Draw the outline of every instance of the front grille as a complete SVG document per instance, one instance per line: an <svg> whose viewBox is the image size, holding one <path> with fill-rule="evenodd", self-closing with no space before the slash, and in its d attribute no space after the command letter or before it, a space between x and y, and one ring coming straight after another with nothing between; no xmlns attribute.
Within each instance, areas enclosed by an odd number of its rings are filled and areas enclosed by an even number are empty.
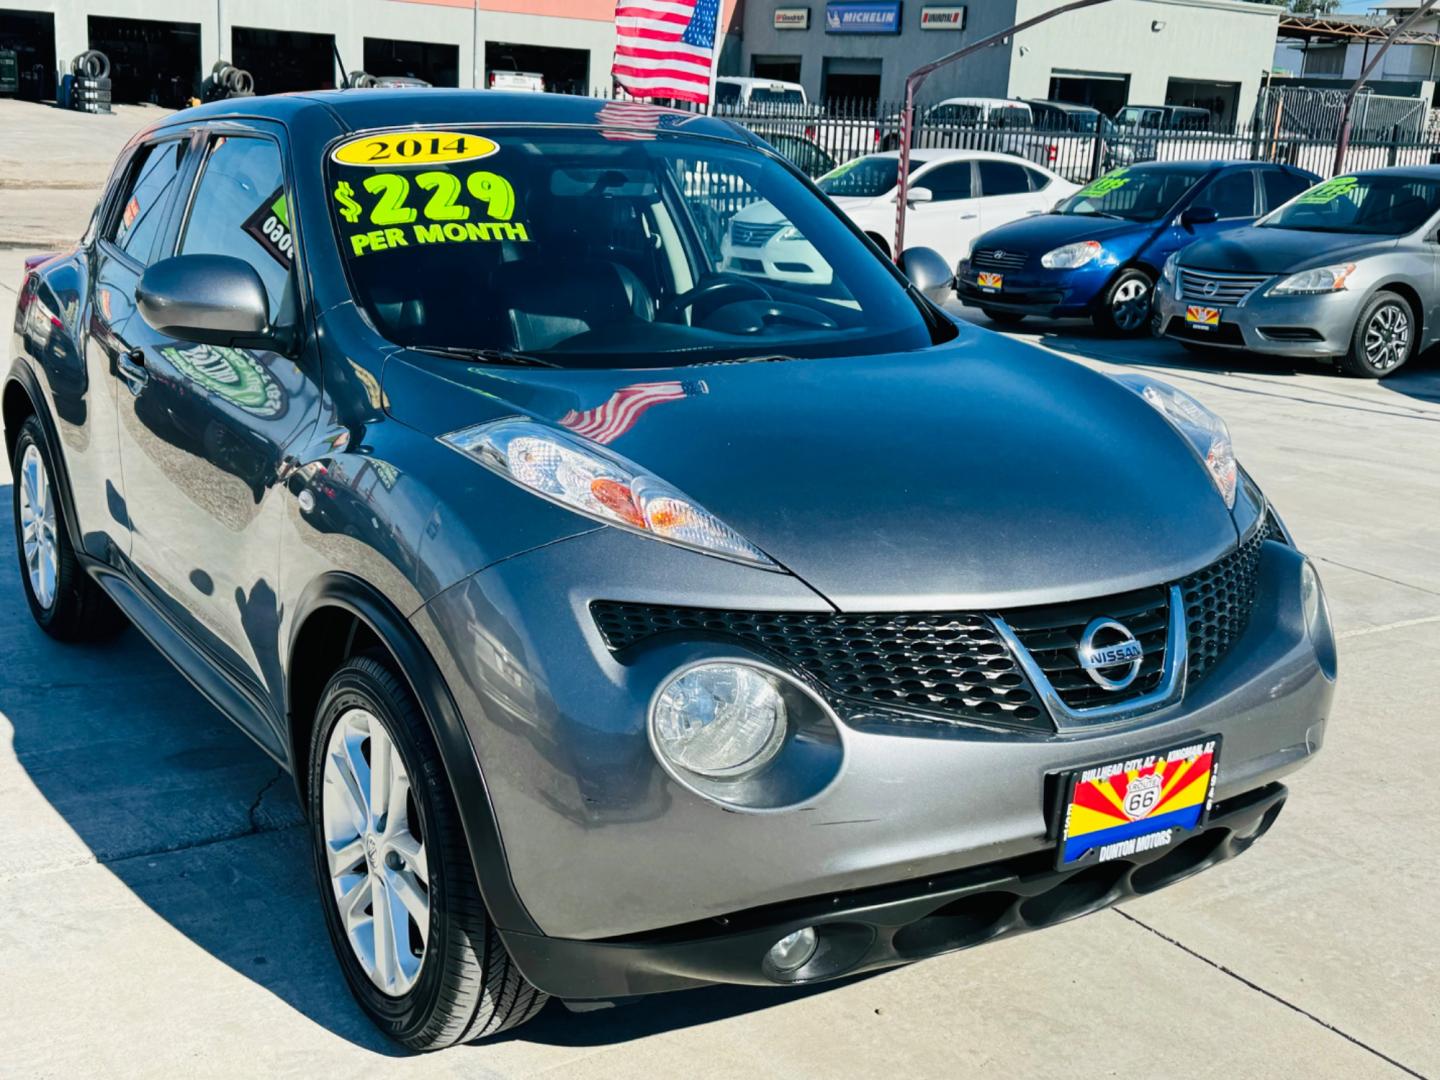
<svg viewBox="0 0 1440 1080"><path fill-rule="evenodd" d="M784 222L769 224L732 221L730 229L731 241L735 246L760 247L766 243L784 227Z"/></svg>
<svg viewBox="0 0 1440 1080"><path fill-rule="evenodd" d="M1268 274L1238 274L1196 270L1180 268L1177 299L1213 304L1221 306L1238 304L1270 278Z"/></svg>
<svg viewBox="0 0 1440 1080"><path fill-rule="evenodd" d="M590 607L608 647L617 653L639 642L665 633L706 634L740 639L757 646L802 671L837 696L868 704L911 709L943 717L987 721L1049 731L1052 727L1034 691L986 616L968 613L906 614L771 613L730 611L597 601Z"/></svg>
<svg viewBox="0 0 1440 1080"><path fill-rule="evenodd" d="M1028 259L1027 253L1019 252L1011 252L1000 249L975 250L971 258L971 267L975 269L992 270L1019 270L1024 268Z"/></svg>
<svg viewBox="0 0 1440 1080"><path fill-rule="evenodd" d="M1246 542L1229 555L1183 581L1181 586L1186 612L1189 651L1188 684L1193 686L1207 675L1246 629L1256 601L1259 562L1264 542L1268 539L1281 540L1278 527L1267 514L1266 520Z"/></svg>
<svg viewBox="0 0 1440 1080"><path fill-rule="evenodd" d="M596 600L590 610L609 650L617 653L666 634L738 639L771 656L782 666L804 673L833 696L864 705L903 709L941 720L980 721L1042 731L1054 730L1040 699L985 613L845 614L829 612L749 612ZM1069 709L1083 709L1132 701L1161 687L1168 648L1169 586L1158 586L1123 594L1057 605L1013 609L1000 613ZM1229 555L1179 583L1185 608L1191 686L1206 676L1244 632L1255 604L1261 548L1267 539L1282 539L1278 525L1269 515L1249 539ZM1121 692L1105 690L1078 666L1077 646L1089 621L1102 616L1123 623L1141 644L1145 655L1137 680Z"/></svg>
<svg viewBox="0 0 1440 1080"><path fill-rule="evenodd" d="M1161 684L1167 647L1169 610L1168 589L1159 587L1115 596L1044 607L1017 609L1004 614L1007 623L1041 668L1064 703L1073 710L1125 703L1156 690ZM1078 647L1089 622L1100 617L1117 620L1131 632L1145 651L1138 677L1122 691L1109 690L1096 683L1078 664Z"/></svg>

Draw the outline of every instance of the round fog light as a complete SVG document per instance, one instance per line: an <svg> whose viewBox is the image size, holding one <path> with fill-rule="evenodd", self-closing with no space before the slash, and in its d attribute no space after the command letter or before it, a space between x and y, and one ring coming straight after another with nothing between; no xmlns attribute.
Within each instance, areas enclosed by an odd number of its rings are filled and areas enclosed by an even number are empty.
<svg viewBox="0 0 1440 1080"><path fill-rule="evenodd" d="M797 970L802 967L814 956L817 945L817 936L814 927L805 927L786 936L775 943L769 951L767 958L770 965L778 972L789 973Z"/></svg>
<svg viewBox="0 0 1440 1080"><path fill-rule="evenodd" d="M752 772L769 762L783 745L788 716L777 676L761 669L740 663L716 662L697 665L672 678L663 688L654 705L652 728L656 750L670 763L695 774L715 778L734 777Z"/></svg>

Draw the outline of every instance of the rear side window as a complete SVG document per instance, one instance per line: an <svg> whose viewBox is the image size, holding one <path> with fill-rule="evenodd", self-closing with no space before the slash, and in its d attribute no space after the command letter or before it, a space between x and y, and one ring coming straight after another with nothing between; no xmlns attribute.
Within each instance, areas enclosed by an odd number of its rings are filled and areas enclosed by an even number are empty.
<svg viewBox="0 0 1440 1080"><path fill-rule="evenodd" d="M1262 173L1267 211L1275 209L1287 202L1310 186L1309 182L1303 178L1277 169L1270 169Z"/></svg>
<svg viewBox="0 0 1440 1080"><path fill-rule="evenodd" d="M980 160L979 165L981 192L986 196L995 196L1024 193L1028 193L1031 189L1029 178L1029 170L1017 163L991 160Z"/></svg>
<svg viewBox="0 0 1440 1080"><path fill-rule="evenodd" d="M913 178L913 186L931 190L934 202L971 198L972 194L971 165L970 161L965 161L938 165L918 177Z"/></svg>
<svg viewBox="0 0 1440 1080"><path fill-rule="evenodd" d="M141 264L148 264L155 241L163 224L172 199L185 149L185 140L171 140L142 147L125 181L126 185L119 211L106 237Z"/></svg>
<svg viewBox="0 0 1440 1080"><path fill-rule="evenodd" d="M1220 219L1235 218L1246 218L1256 216L1254 179L1252 170L1244 169L1226 172L1212 180L1195 198L1192 205L1197 206L1214 207Z"/></svg>
<svg viewBox="0 0 1440 1080"><path fill-rule="evenodd" d="M277 320L287 292L293 252L281 157L278 145L266 138L223 136L211 141L180 246L180 254L223 254L241 258L257 269L269 297L272 322Z"/></svg>

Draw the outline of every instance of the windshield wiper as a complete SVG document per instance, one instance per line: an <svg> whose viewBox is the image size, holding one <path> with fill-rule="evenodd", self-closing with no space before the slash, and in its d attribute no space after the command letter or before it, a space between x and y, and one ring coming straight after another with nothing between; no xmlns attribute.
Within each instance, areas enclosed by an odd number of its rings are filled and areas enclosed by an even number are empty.
<svg viewBox="0 0 1440 1080"><path fill-rule="evenodd" d="M528 354L496 349L447 346L412 346L418 350L444 356L512 366L556 368L562 366L554 362Z"/></svg>
<svg viewBox="0 0 1440 1080"><path fill-rule="evenodd" d="M1095 210L1089 211L1076 211L1072 212L1074 216L1098 216L1118 220L1129 220L1121 215L1110 212Z"/></svg>

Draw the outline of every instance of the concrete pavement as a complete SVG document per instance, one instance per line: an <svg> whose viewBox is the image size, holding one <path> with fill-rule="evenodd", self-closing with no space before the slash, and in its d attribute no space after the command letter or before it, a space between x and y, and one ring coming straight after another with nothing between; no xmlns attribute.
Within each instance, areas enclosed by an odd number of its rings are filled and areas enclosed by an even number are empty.
<svg viewBox="0 0 1440 1080"><path fill-rule="evenodd" d="M1435 787L1429 776L1440 704L1440 368L1433 359L1378 385L1254 359L1203 363L1161 342L1106 342L1081 324L1024 324L1019 334L1103 369L1154 370L1227 417L1240 455L1320 566L1341 635L1341 687L1324 754L1292 782L1292 800L1272 831L1243 857L1164 891L1061 927L856 981L803 993L718 989L658 997L628 1008L573 1016L553 1002L534 1023L498 1042L410 1058L376 1034L348 997L329 949L290 781L132 632L106 648L62 648L31 626L16 577L8 470L0 467L0 857L0 1076L334 1075L377 1066L404 1075L615 1077L1047 1076L1078 1071L1104 1076L1440 1077L1440 860L1434 855ZM0 250L0 310L13 303L21 252ZM16 226L0 198L0 243Z"/></svg>

